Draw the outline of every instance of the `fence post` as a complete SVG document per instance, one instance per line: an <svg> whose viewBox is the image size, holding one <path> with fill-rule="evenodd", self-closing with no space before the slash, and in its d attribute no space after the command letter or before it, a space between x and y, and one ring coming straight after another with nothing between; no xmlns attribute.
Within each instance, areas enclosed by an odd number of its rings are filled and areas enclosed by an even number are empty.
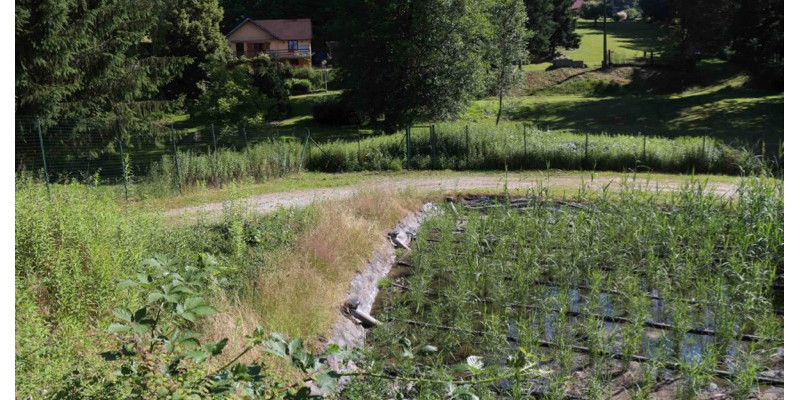
<svg viewBox="0 0 800 400"><path fill-rule="evenodd" d="M405 136L406 142L406 170L410 170L411 143L411 130L410 125L406 127L406 138Z"/></svg>
<svg viewBox="0 0 800 400"><path fill-rule="evenodd" d="M128 175L127 164L125 158L123 147L123 140L121 136L118 141L119 145L120 157L121 164L124 189L125 197L126 202L129 201L128 183Z"/></svg>
<svg viewBox="0 0 800 400"><path fill-rule="evenodd" d="M527 161L528 152L527 149L527 126L523 124L523 138L524 152L524 156L526 163Z"/></svg>
<svg viewBox="0 0 800 400"><path fill-rule="evenodd" d="M585 135L584 155L584 168L588 169L588 152L589 136L587 132Z"/></svg>
<svg viewBox="0 0 800 400"><path fill-rule="evenodd" d="M305 155L307 149L310 136L310 130L311 129L307 128L307 135L300 157L298 169L298 173L302 172L302 168Z"/></svg>
<svg viewBox="0 0 800 400"><path fill-rule="evenodd" d="M211 127L212 139L214 155L215 164L215 168L214 172L215 176L215 180L218 187L221 187L221 183L219 177L219 161L217 145L216 137L215 132L215 127L212 122Z"/></svg>
<svg viewBox="0 0 800 400"><path fill-rule="evenodd" d="M431 169L435 169L436 167L436 143L435 130L435 126L432 124L429 129L430 133L431 153Z"/></svg>
<svg viewBox="0 0 800 400"><path fill-rule="evenodd" d="M360 165L360 157L361 149L360 151L361 133L359 132L357 132L357 160Z"/></svg>
<svg viewBox="0 0 800 400"><path fill-rule="evenodd" d="M247 137L246 129L243 126L242 130L245 147L246 152L249 152L249 145Z"/></svg>
<svg viewBox="0 0 800 400"><path fill-rule="evenodd" d="M469 132L468 125L465 125L465 133L466 153L466 162L465 169L469 169L470 148L469 141Z"/></svg>
<svg viewBox="0 0 800 400"><path fill-rule="evenodd" d="M41 128L41 123L39 118L37 117L36 121L40 147L42 158L45 178L46 188L48 195L48 199L50 196L49 177L48 170L46 162L46 155L43 143L43 138Z"/></svg>
<svg viewBox="0 0 800 400"><path fill-rule="evenodd" d="M703 166L705 167L707 166L706 155L706 137L705 134L702 138L702 149L701 158Z"/></svg>
<svg viewBox="0 0 800 400"><path fill-rule="evenodd" d="M175 137L174 129L174 125L170 123L170 130L173 148L175 170L176 176L176 180L179 191L182 195L182 187L179 167L178 158L177 147Z"/></svg>
<svg viewBox="0 0 800 400"><path fill-rule="evenodd" d="M645 135L643 135L643 143L642 158L645 163L647 159L646 146L646 140L647 136Z"/></svg>

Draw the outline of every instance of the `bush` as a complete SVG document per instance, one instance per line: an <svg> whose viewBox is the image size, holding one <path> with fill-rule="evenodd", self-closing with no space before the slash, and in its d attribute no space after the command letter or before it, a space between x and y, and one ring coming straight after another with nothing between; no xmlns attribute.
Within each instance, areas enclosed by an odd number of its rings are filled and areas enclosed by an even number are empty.
<svg viewBox="0 0 800 400"><path fill-rule="evenodd" d="M640 18L641 14L639 10L635 8L630 8L623 11L626 13L628 21L629 20L636 20Z"/></svg>
<svg viewBox="0 0 800 400"><path fill-rule="evenodd" d="M310 80L306 79L290 79L287 83L288 88L293 95L306 94L311 92L312 88L312 84Z"/></svg>
<svg viewBox="0 0 800 400"><path fill-rule="evenodd" d="M621 11L612 15L612 19L617 22L623 21L627 19L628 17L627 13L625 11Z"/></svg>
<svg viewBox="0 0 800 400"><path fill-rule="evenodd" d="M586 2L581 6L580 13L580 17L589 20L596 21L602 16L603 12L603 3L596 1L589 1L591 2Z"/></svg>
<svg viewBox="0 0 800 400"><path fill-rule="evenodd" d="M254 84L252 77L255 73L251 65L244 63L238 63L231 66L222 61L211 61L205 67L209 76L208 81L203 84L202 93L195 104L190 109L190 113L193 120L209 124L214 123L226 126L240 126L244 124L255 124L268 120L280 118L281 114L276 100L263 93Z"/></svg>
<svg viewBox="0 0 800 400"><path fill-rule="evenodd" d="M361 124L364 118L360 118L356 110L352 107L346 104L340 98L328 98L315 103L313 107L313 117L316 122L331 125L350 125Z"/></svg>
<svg viewBox="0 0 800 400"><path fill-rule="evenodd" d="M316 70L309 66L293 68L292 73L292 78L297 79L304 79L310 81L312 85L312 89L318 89L323 87L323 79L322 72Z"/></svg>
<svg viewBox="0 0 800 400"><path fill-rule="evenodd" d="M259 93L263 94L275 100L277 112L275 115L270 115L268 119L276 119L288 117L291 111L291 106L287 92L284 86L285 80L281 71L281 64L269 56L264 54L259 56L252 60L253 73L252 78L253 85L258 89Z"/></svg>

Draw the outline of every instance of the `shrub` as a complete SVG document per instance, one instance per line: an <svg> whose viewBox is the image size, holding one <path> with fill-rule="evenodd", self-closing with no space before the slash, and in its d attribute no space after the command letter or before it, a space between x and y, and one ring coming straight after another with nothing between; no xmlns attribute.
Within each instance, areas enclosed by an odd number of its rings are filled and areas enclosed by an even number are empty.
<svg viewBox="0 0 800 400"><path fill-rule="evenodd" d="M292 73L292 78L297 79L304 79L310 81L313 89L317 89L323 87L323 79L322 72L316 70L309 66L293 68Z"/></svg>
<svg viewBox="0 0 800 400"><path fill-rule="evenodd" d="M639 10L635 8L629 8L623 11L626 13L628 21L629 20L636 20L640 18L641 14Z"/></svg>
<svg viewBox="0 0 800 400"><path fill-rule="evenodd" d="M289 89L293 95L304 94L310 93L312 89L312 84L310 80L306 79L292 79L288 81Z"/></svg>
<svg viewBox="0 0 800 400"><path fill-rule="evenodd" d="M313 107L313 117L316 122L331 125L351 125L363 123L363 118L360 118L356 110L352 107L348 105L339 98L327 98L315 103Z"/></svg>
<svg viewBox="0 0 800 400"><path fill-rule="evenodd" d="M255 73L249 64L241 63L236 64L231 67L222 61L213 61L205 65L210 78L202 86L202 92L195 105L190 108L191 115L194 120L207 123L215 123L227 126L241 126L241 124L254 124L280 116L276 100L261 92L254 84L251 77Z"/></svg>
<svg viewBox="0 0 800 400"><path fill-rule="evenodd" d="M272 57L264 54L257 57L252 61L253 70L252 79L253 85L258 88L259 92L275 100L277 113L268 117L270 119L284 118L289 116L291 109L289 98L284 86L285 79L282 76L280 68L281 63L276 62Z"/></svg>
<svg viewBox="0 0 800 400"><path fill-rule="evenodd" d="M612 19L617 22L626 20L628 17L627 13L625 11L621 11L612 15Z"/></svg>

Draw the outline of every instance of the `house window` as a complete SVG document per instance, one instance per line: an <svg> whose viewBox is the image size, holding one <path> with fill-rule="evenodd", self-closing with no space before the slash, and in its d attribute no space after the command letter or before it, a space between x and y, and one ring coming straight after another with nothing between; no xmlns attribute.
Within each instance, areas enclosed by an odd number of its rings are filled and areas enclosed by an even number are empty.
<svg viewBox="0 0 800 400"><path fill-rule="evenodd" d="M236 48L236 56L239 57L243 55L244 55L244 43L237 43L235 44Z"/></svg>
<svg viewBox="0 0 800 400"><path fill-rule="evenodd" d="M264 50L264 44L262 43L254 43L254 50L256 54L259 54L263 52Z"/></svg>
<svg viewBox="0 0 800 400"><path fill-rule="evenodd" d="M291 51L296 51L298 48L298 41L296 40L289 40L288 43L288 50Z"/></svg>

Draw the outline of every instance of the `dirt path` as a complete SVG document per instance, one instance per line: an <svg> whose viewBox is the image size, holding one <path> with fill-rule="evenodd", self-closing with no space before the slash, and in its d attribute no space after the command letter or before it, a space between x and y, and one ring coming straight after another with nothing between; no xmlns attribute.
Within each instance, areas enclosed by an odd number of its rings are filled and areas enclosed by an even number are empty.
<svg viewBox="0 0 800 400"><path fill-rule="evenodd" d="M470 174L462 177L421 178L417 177L402 178L382 178L365 183L335 188L309 189L265 194L242 199L254 212L270 212L283 207L302 207L317 201L345 198L365 189L393 189L398 190L409 189L426 192L447 191L458 191L482 189L504 189L505 179L499 175L483 176ZM573 175L556 175L545 177L539 174L532 174L528 176L509 178L508 189L525 189L544 185L549 187L551 191L572 190L579 189L583 183L591 190L600 190L607 186L609 190L620 190L624 177L597 177L592 181ZM648 180L638 179L634 182L629 176L626 182L644 190L673 191L679 189L683 184L680 180L663 177L652 178ZM202 212L216 214L222 211L225 201L201 205L167 210L162 215L175 216ZM733 195L737 189L735 184L714 182L708 184L708 189L720 195Z"/></svg>

